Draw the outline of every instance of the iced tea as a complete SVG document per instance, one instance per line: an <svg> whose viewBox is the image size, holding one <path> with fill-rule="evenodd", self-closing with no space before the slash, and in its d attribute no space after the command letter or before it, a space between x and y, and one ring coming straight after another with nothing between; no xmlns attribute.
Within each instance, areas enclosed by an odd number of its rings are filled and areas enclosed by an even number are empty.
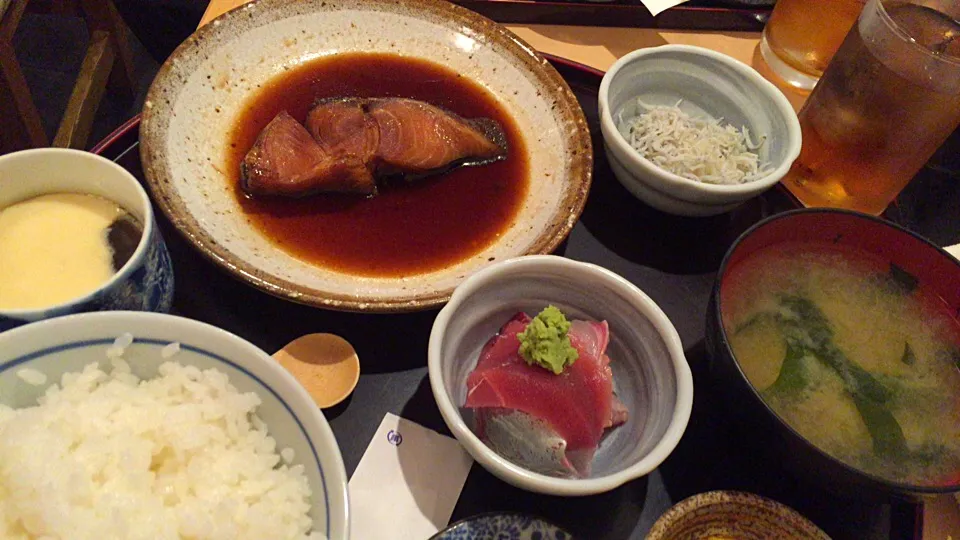
<svg viewBox="0 0 960 540"><path fill-rule="evenodd" d="M856 20L867 0L779 0L765 28L761 45L761 51L768 65L779 75L792 85L809 90L823 73Z"/></svg>
<svg viewBox="0 0 960 540"><path fill-rule="evenodd" d="M956 3L944 1L943 12L931 7L932 0L921 0L925 5L887 1L871 0L856 26L849 34L799 115L803 138L801 154L783 181L804 205L839 207L880 215L960 122L960 39L960 27L949 10L958 10Z"/></svg>

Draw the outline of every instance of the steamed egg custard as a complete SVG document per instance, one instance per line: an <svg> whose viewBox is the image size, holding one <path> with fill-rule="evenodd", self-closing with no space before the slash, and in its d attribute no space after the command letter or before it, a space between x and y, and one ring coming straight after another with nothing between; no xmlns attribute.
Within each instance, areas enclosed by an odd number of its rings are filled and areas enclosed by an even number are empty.
<svg viewBox="0 0 960 540"><path fill-rule="evenodd" d="M731 268L722 290L722 318L735 358L748 379L776 414L807 440L832 456L856 468L888 480L919 485L954 484L960 475L960 326L944 302L909 273L868 253L808 242L768 248L750 255Z"/></svg>
<svg viewBox="0 0 960 540"><path fill-rule="evenodd" d="M111 225L123 218L130 219L122 208L113 202L93 195L69 193L59 193L40 196L16 203L0 210L0 309L6 310L43 308L63 303L93 292L110 278L116 271L113 252L108 236Z"/></svg>

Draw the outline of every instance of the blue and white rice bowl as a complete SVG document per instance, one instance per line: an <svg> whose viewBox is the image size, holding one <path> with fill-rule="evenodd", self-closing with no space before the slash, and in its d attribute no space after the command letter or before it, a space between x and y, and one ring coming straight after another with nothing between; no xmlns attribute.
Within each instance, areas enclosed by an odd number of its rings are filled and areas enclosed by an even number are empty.
<svg viewBox="0 0 960 540"><path fill-rule="evenodd" d="M97 362L104 371L112 370L109 355L116 356L119 346L132 374L142 379L155 378L162 363L171 361L203 370L213 368L227 375L230 384L242 393L254 392L261 401L255 412L276 444L276 450L292 448L291 465L301 465L311 492L309 514L313 522L313 531L319 538L339 540L349 538L347 479L341 455L331 429L310 396L289 373L256 346L221 329L189 319L155 313L114 311L72 315L29 324L0 334L0 403L15 409L35 406L49 383L60 382L62 374L80 372L89 364Z"/></svg>

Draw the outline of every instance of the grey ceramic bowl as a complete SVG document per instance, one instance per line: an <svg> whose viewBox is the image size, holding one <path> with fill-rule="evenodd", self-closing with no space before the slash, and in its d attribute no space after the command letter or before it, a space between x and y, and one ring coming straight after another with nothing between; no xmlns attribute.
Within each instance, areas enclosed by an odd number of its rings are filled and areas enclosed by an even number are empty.
<svg viewBox="0 0 960 540"><path fill-rule="evenodd" d="M622 277L602 267L555 256L528 256L504 261L474 274L456 289L449 303L441 310L433 325L428 348L428 368L432 390L446 424L475 460L502 480L527 490L556 495L587 495L608 491L651 472L672 452L686 428L692 408L693 382L679 336L669 319L646 294ZM607 350L615 380L615 391L630 413L627 423L611 431L602 441L593 461L591 477L582 479L555 478L530 471L498 455L481 441L464 418L462 406L466 397L466 379L475 366L482 347L510 317L519 311L534 314L552 303L569 317L609 322L611 340Z"/></svg>
<svg viewBox="0 0 960 540"><path fill-rule="evenodd" d="M704 48L682 45L667 45L634 51L620 58L603 77L599 93L599 113L605 149L611 168L619 181L638 198L657 209L674 214L692 216L714 215L728 211L775 185L787 172L801 149L801 133L797 116L785 96L751 67L728 56ZM754 137L765 137L765 142L758 151L761 162L769 164L773 169L767 176L748 183L733 185L713 185L690 180L661 169L632 148L625 137L625 121L638 114L637 97L649 105L672 106L680 102L680 110L695 116L719 119L738 128L745 126Z"/></svg>
<svg viewBox="0 0 960 540"><path fill-rule="evenodd" d="M0 209L30 198L53 193L81 193L99 196L116 203L143 224L143 232L137 247L128 261L106 282L90 293L61 304L35 309L0 310L0 331L29 322L75 313L102 310L133 310L163 312L169 311L173 300L174 282L172 263L164 242L157 227L149 198L134 176L118 165L102 157L83 151L58 148L42 148L12 153L0 157Z"/></svg>

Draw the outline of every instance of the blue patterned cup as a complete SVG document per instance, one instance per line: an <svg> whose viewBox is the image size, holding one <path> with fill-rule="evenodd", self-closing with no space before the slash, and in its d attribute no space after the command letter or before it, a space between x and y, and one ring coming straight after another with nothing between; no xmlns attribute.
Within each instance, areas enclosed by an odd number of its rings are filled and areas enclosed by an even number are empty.
<svg viewBox="0 0 960 540"><path fill-rule="evenodd" d="M127 310L168 312L172 304L174 285L173 269L168 251L157 227L149 198L134 176L117 164L91 153L76 150L53 148L43 148L23 151L0 156L0 209L21 201L42 195L56 193L81 193L95 195L115 202L143 225L142 235L136 248L129 260L107 281L94 291L70 301L37 309L0 309L0 331L34 321L73 313L104 310Z"/></svg>

